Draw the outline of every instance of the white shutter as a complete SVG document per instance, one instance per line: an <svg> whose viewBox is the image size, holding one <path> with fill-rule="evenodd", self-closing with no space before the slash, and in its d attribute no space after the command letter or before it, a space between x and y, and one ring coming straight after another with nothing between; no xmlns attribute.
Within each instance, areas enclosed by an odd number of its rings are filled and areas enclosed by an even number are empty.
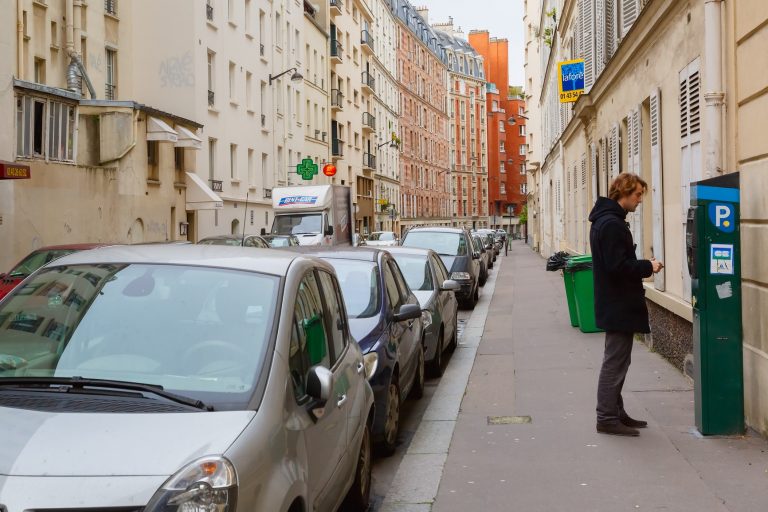
<svg viewBox="0 0 768 512"><path fill-rule="evenodd" d="M623 38L631 28L638 16L641 7L640 4L640 0L621 0L621 10L620 14L621 22L621 37Z"/></svg>
<svg viewBox="0 0 768 512"><path fill-rule="evenodd" d="M608 189L610 181L609 177L610 173L609 143L608 136L601 140L600 155L600 179L601 187L600 191L603 197L608 197Z"/></svg>
<svg viewBox="0 0 768 512"><path fill-rule="evenodd" d="M617 122L612 128L610 136L610 144L609 148L610 154L610 174L611 182L621 171L620 167L619 148L619 126Z"/></svg>
<svg viewBox="0 0 768 512"><path fill-rule="evenodd" d="M660 261L665 262L664 240L663 185L661 133L661 112L660 89L656 88L650 94L650 140L651 168L652 176L651 183L653 222L653 256ZM665 270L663 269L658 273L654 275L654 285L657 290L665 291Z"/></svg>
<svg viewBox="0 0 768 512"><path fill-rule="evenodd" d="M588 215L587 200L588 195L587 186L587 161L586 154L583 153L581 163L581 177L580 200L580 208L579 215L582 227L581 242L582 240L582 253L586 253L588 245L587 235L588 231L588 223L587 219Z"/></svg>
<svg viewBox="0 0 768 512"><path fill-rule="evenodd" d="M618 16L617 0L605 0L605 33L606 61L610 60L616 51L617 43L617 14Z"/></svg>
<svg viewBox="0 0 768 512"><path fill-rule="evenodd" d="M634 109L631 114L630 119L632 126L632 166L630 167L630 171L640 175L642 171L641 156L642 141L641 110L642 106L638 106L638 108Z"/></svg>
<svg viewBox="0 0 768 512"><path fill-rule="evenodd" d="M635 126L633 122L634 114L634 110L632 110L627 113L626 120L627 132L626 136L627 140L626 148L627 154L627 167L626 172L635 172L634 158L635 154L635 150L634 145L636 141L634 134Z"/></svg>
<svg viewBox="0 0 768 512"><path fill-rule="evenodd" d="M594 73L596 82L605 66L606 58L605 52L606 46L606 27L605 6L606 0L595 0L595 12L594 35Z"/></svg>
<svg viewBox="0 0 768 512"><path fill-rule="evenodd" d="M595 23L594 8L594 0L580 0L580 12L579 17L581 21L581 31L582 57L585 61L584 65L585 75L585 92L589 93L589 90L593 84L595 76L594 71L594 27Z"/></svg>
<svg viewBox="0 0 768 512"><path fill-rule="evenodd" d="M690 184L701 179L700 88L700 62L698 58L681 71L679 75L681 146L681 198L680 221L685 229L687 210L690 204ZM691 281L685 260L682 265L683 297L686 301L691 302ZM681 241L683 258L685 258L685 238Z"/></svg>
<svg viewBox="0 0 768 512"><path fill-rule="evenodd" d="M594 203L596 201L599 194L598 185L598 156L597 147L595 143L591 143L590 146L591 175L591 203Z"/></svg>

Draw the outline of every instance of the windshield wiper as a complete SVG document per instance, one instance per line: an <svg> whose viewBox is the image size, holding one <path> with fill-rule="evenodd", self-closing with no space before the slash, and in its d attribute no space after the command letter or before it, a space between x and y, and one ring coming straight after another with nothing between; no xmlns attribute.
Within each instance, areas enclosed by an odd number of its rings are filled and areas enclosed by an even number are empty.
<svg viewBox="0 0 768 512"><path fill-rule="evenodd" d="M43 385L49 386L54 385L63 386L69 389L82 389L86 387L95 387L119 389L148 392L175 402L211 412L214 408L201 401L165 391L161 385L140 383L135 382L85 378L76 376L74 377L9 377L0 379L0 386L6 386L33 387Z"/></svg>

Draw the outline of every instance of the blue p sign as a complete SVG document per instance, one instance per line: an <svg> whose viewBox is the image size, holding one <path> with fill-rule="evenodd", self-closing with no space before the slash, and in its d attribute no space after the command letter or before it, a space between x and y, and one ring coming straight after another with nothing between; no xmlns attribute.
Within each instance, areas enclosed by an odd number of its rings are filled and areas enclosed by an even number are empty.
<svg viewBox="0 0 768 512"><path fill-rule="evenodd" d="M724 203L710 203L708 211L710 220L716 228L725 233L732 233L735 229L734 209L733 205Z"/></svg>

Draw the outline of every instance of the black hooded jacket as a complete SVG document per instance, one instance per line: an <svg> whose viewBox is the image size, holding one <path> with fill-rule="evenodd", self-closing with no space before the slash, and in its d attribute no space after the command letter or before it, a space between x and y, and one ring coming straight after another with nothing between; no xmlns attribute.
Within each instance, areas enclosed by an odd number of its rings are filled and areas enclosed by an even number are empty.
<svg viewBox="0 0 768 512"><path fill-rule="evenodd" d="M653 275L652 263L647 260L637 260L632 235L625 220L627 212L616 201L603 197L599 197L589 216L591 224L590 243L593 261L596 325L605 330L614 331L648 333L650 329L642 279Z"/></svg>

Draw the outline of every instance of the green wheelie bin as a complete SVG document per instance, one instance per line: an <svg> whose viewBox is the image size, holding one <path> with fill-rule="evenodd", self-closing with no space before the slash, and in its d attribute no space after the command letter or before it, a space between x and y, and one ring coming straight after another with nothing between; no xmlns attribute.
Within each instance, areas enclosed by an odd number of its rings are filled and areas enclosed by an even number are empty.
<svg viewBox="0 0 768 512"><path fill-rule="evenodd" d="M578 314L577 310L576 303L572 273L568 272L567 268L563 268L563 275L564 285L568 308L569 315L571 326L575 327L579 326Z"/></svg>
<svg viewBox="0 0 768 512"><path fill-rule="evenodd" d="M603 332L596 325L594 306L594 287L591 255L572 257L564 270L564 275L569 276L572 281L574 299L578 322L578 326L582 332L588 333Z"/></svg>

